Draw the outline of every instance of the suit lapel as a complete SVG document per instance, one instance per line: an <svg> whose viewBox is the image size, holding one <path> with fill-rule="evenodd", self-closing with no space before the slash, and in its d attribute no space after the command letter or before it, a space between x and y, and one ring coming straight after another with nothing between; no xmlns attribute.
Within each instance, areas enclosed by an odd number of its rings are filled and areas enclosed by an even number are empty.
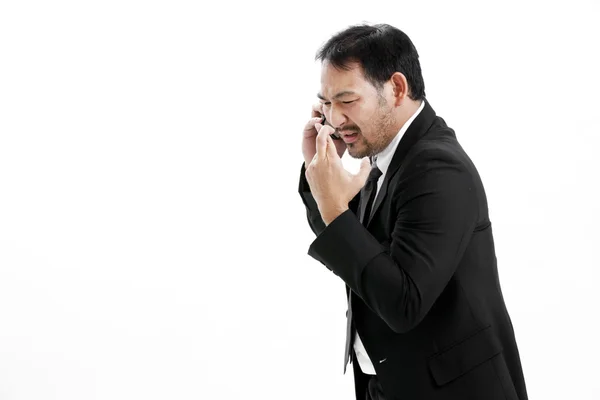
<svg viewBox="0 0 600 400"><path fill-rule="evenodd" d="M389 183L391 179L400 167L408 152L411 148L429 129L435 120L436 116L435 112L430 105L428 101L424 100L425 104L419 115L415 118L401 139L386 173L383 182L372 209L370 216L368 216L367 228L378 210L387 194Z"/></svg>

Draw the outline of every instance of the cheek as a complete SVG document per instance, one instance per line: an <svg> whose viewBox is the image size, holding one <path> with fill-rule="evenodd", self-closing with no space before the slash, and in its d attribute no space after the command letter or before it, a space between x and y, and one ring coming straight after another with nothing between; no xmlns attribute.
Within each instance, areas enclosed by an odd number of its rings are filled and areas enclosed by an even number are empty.
<svg viewBox="0 0 600 400"><path fill-rule="evenodd" d="M372 133L374 129L375 124L374 123L375 121L368 119L364 119L366 120L360 121L357 124L363 136L368 137L372 136Z"/></svg>
<svg viewBox="0 0 600 400"><path fill-rule="evenodd" d="M377 125L377 122L380 117L379 113L375 110L369 110L361 113L361 118L357 119L357 124L362 128L368 131L373 129L372 128Z"/></svg>

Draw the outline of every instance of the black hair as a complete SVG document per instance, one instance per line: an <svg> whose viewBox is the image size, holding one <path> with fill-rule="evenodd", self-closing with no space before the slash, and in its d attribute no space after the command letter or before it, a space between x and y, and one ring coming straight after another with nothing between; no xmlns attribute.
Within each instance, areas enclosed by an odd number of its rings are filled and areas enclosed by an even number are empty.
<svg viewBox="0 0 600 400"><path fill-rule="evenodd" d="M318 50L315 60L327 61L336 68L349 71L352 62L358 62L362 67L366 79L378 89L382 89L384 83L388 81L393 73L400 72L406 77L409 88L409 97L413 100L421 100L425 98L425 89L417 50L408 36L400 30L387 24L368 25L364 24L352 26L334 35Z"/></svg>

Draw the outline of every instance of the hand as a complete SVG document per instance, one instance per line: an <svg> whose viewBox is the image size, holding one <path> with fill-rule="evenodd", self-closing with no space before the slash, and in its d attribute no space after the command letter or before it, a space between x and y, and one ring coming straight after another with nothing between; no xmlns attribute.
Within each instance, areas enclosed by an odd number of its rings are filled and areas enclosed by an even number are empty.
<svg viewBox="0 0 600 400"><path fill-rule="evenodd" d="M313 197L317 203L319 210L326 226L348 208L348 203L352 200L365 184L371 169L369 160L366 156L361 163L358 174L352 174L344 168L333 139L329 135L335 131L329 126L323 126L319 123L315 123L313 128L319 131L316 138L316 151L312 159L306 167L306 178L310 186Z"/></svg>
<svg viewBox="0 0 600 400"><path fill-rule="evenodd" d="M307 123L304 128L302 146L302 150L305 162L305 166L306 168L313 158L316 152L316 139L318 131L314 126L318 123L322 123L323 118L322 105L321 103L317 103L312 106L312 118ZM339 139L340 140L334 140L336 150L339 157L341 158L345 152L347 147L343 140Z"/></svg>

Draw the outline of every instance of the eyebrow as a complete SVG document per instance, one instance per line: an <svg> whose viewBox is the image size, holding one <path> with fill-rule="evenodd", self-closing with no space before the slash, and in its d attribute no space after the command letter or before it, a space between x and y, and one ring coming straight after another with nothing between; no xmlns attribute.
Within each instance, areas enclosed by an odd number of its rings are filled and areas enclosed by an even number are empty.
<svg viewBox="0 0 600 400"><path fill-rule="evenodd" d="M337 93L334 97L333 95L333 100L334 100L347 95L356 95L356 93L352 91L344 91ZM327 100L324 96L319 93L317 93L317 97L322 100L326 101Z"/></svg>

